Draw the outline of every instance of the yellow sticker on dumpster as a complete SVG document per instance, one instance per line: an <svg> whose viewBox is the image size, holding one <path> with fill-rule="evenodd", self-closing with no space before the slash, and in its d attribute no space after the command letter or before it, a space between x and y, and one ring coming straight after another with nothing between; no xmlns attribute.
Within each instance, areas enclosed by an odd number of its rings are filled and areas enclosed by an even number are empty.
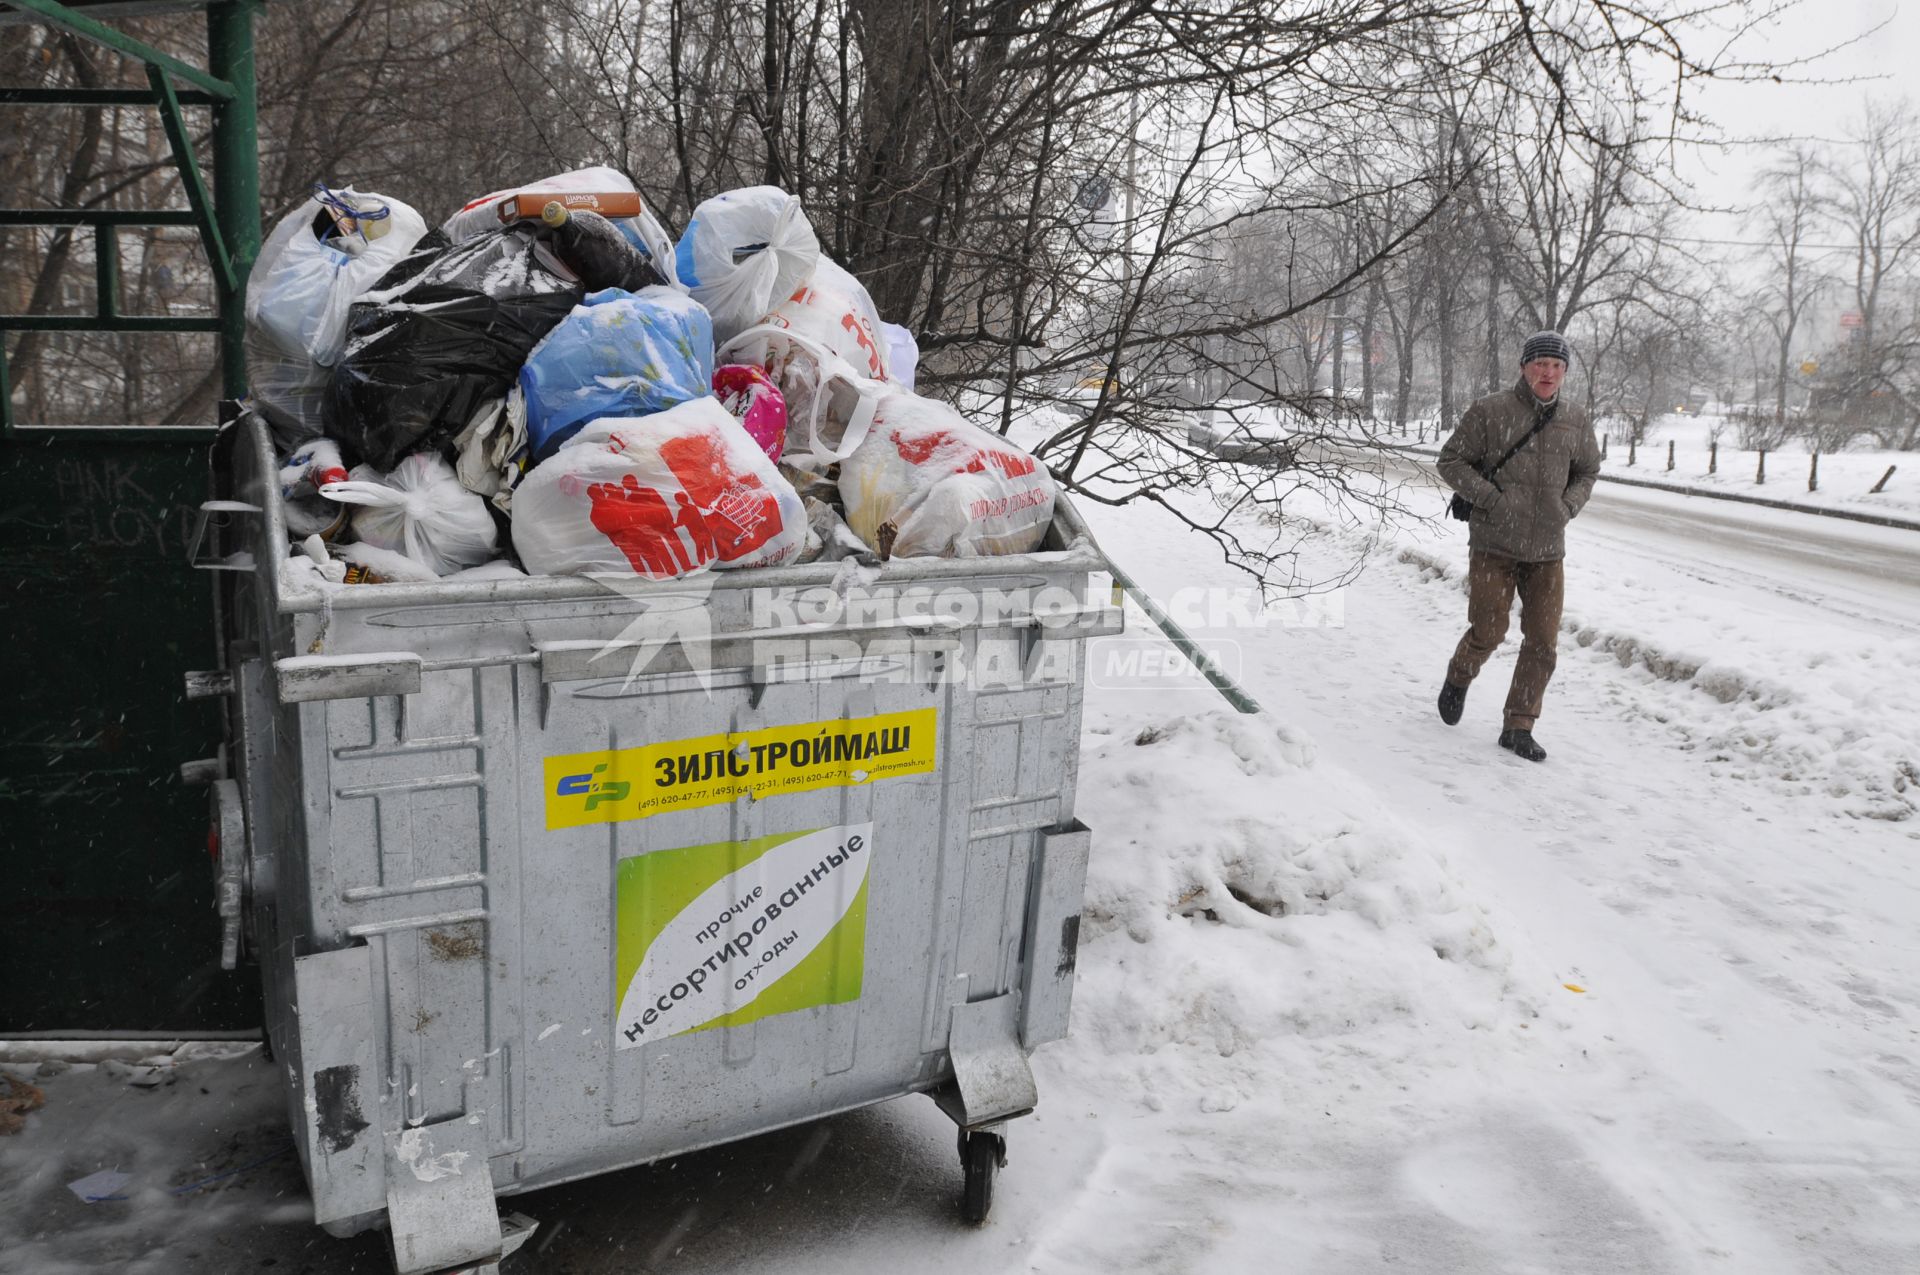
<svg viewBox="0 0 1920 1275"><path fill-rule="evenodd" d="M758 799L790 792L869 783L876 780L932 772L936 764L937 709L926 709L765 728L625 748L547 757L544 766L546 823L548 830L638 819L666 811L724 803L750 793Z"/></svg>

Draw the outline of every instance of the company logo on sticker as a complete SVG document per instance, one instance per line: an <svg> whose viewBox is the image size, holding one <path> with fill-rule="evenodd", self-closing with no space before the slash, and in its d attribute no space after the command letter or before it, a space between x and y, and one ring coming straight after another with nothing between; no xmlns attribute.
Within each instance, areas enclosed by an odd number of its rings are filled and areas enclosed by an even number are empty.
<svg viewBox="0 0 1920 1275"><path fill-rule="evenodd" d="M622 861L615 872L617 1049L629 1049L672 1036L860 998L862 987L868 866L873 852L871 822L638 855Z"/></svg>
<svg viewBox="0 0 1920 1275"><path fill-rule="evenodd" d="M553 795L561 797L585 797L583 810L591 811L605 802L617 802L626 799L630 791L630 783L601 779L609 767L609 763L602 763L589 772L561 776L553 788Z"/></svg>
<svg viewBox="0 0 1920 1275"><path fill-rule="evenodd" d="M610 750L545 758L545 805L548 830L643 818L660 812L729 802L749 793L758 799L786 792L865 784L880 779L932 772L936 767L938 711L932 708L864 717L774 727Z"/></svg>

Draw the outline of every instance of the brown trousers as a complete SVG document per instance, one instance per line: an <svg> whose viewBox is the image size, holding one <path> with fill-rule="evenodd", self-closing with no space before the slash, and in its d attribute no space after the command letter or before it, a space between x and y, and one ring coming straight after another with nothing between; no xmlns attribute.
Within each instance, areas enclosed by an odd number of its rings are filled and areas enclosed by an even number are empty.
<svg viewBox="0 0 1920 1275"><path fill-rule="evenodd" d="M1546 687L1555 669L1564 595L1563 561L1524 562L1474 550L1470 555L1468 590L1469 627L1460 641L1447 670L1447 681L1459 686L1468 686L1506 636L1515 592L1520 597L1522 643L1504 711L1504 729L1532 729L1541 711Z"/></svg>

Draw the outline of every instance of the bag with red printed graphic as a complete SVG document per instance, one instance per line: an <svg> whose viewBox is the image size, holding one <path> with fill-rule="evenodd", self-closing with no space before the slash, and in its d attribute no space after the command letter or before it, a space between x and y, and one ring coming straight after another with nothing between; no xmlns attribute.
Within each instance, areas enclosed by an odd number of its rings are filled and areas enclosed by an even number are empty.
<svg viewBox="0 0 1920 1275"><path fill-rule="evenodd" d="M645 417L610 417L592 420L528 475L514 493L513 542L524 564L533 574L566 575L602 572L671 580L705 570L776 565L797 559L805 545L808 519L800 497L718 400L706 396Z"/></svg>
<svg viewBox="0 0 1920 1275"><path fill-rule="evenodd" d="M968 422L951 406L907 393L893 393L879 399L867 436L841 466L839 485L851 529L883 557L965 557L1028 553L1039 547L1052 520L1057 488L1046 468L1026 452L997 435Z"/></svg>
<svg viewBox="0 0 1920 1275"><path fill-rule="evenodd" d="M883 326L863 285L844 269L823 256L811 276L758 322L726 342L719 353L721 361L754 365L764 369L783 394L792 428L789 432L788 450L809 455L823 465L849 456L865 436L874 403L889 390L887 346Z"/></svg>

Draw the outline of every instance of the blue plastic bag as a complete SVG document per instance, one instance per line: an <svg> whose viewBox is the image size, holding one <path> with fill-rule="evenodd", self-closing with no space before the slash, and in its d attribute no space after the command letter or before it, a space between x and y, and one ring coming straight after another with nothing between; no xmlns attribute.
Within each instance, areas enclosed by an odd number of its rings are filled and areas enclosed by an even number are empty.
<svg viewBox="0 0 1920 1275"><path fill-rule="evenodd" d="M650 287L633 294L616 288L591 293L530 352L518 378L526 399L528 439L535 462L545 459L587 422L603 416L642 417L709 394L715 361L712 323L704 307L672 288Z"/></svg>

